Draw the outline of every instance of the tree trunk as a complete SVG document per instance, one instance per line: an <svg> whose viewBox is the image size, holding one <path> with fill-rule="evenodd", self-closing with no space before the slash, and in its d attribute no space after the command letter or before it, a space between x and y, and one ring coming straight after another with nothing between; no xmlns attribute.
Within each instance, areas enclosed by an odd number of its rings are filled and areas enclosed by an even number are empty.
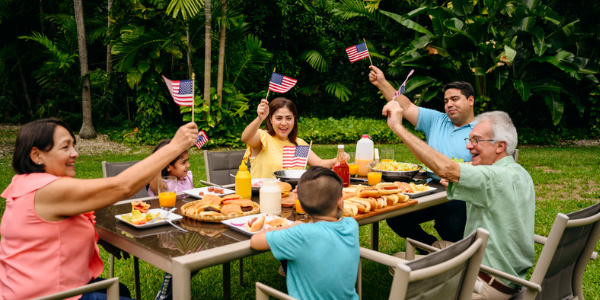
<svg viewBox="0 0 600 300"><path fill-rule="evenodd" d="M79 137L86 139L96 138L96 132L93 125L92 120L91 96L90 89L90 78L88 68L86 39L84 23L84 17L83 13L82 0L74 0L75 17L77 26L78 41L79 55L81 75L83 79L82 92L82 113L83 119L82 126L79 132Z"/></svg>
<svg viewBox="0 0 600 300"><path fill-rule="evenodd" d="M211 30L212 32L211 23L212 18L211 13L211 0L205 0L205 57L204 80L204 99L210 109L210 104L211 70ZM209 110L207 113L211 112Z"/></svg>
<svg viewBox="0 0 600 300"><path fill-rule="evenodd" d="M225 21L221 22L220 37L220 43L218 65L217 91L217 94L219 98L218 103L220 108L222 105L222 97L224 65L225 52L226 40L226 30ZM222 5L221 7L223 20L227 19L226 18L226 14L227 0L221 0Z"/></svg>
<svg viewBox="0 0 600 300"><path fill-rule="evenodd" d="M188 73L188 78L192 78L193 68L192 69L191 54L191 44L189 34L189 26L187 26L186 29L186 35L187 51L187 55Z"/></svg>
<svg viewBox="0 0 600 300"><path fill-rule="evenodd" d="M112 59L111 48L110 44L107 45L106 64L106 71L110 78L112 71ZM107 32L110 28L111 24L110 17L110 13L113 1L114 0L108 0L108 13L107 20L108 18L107 28Z"/></svg>
<svg viewBox="0 0 600 300"><path fill-rule="evenodd" d="M22 69L21 64L19 64L19 72L21 80L23 90L23 94L25 101L26 99L27 111L27 116L31 118L33 118L33 114L32 109L31 100L28 93L28 89L27 85Z"/></svg>
<svg viewBox="0 0 600 300"><path fill-rule="evenodd" d="M109 80L109 84L110 83L112 75L112 57L111 48L110 44L107 44L106 63L106 71L108 75ZM108 0L107 9L108 13L107 20L107 31L109 30L111 25L110 16L111 9L113 2L113 0ZM110 105L106 105L105 110L104 119L108 121L110 118Z"/></svg>

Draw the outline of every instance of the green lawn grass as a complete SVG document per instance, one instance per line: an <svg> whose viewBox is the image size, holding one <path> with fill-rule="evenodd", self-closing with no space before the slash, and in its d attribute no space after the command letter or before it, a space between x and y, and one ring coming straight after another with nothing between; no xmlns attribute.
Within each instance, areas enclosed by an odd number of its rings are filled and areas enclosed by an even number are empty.
<svg viewBox="0 0 600 300"><path fill-rule="evenodd" d="M600 147L547 147L543 148L531 147L520 147L519 161L530 173L534 181L536 189L536 234L547 235L558 212L569 213L600 201ZM231 262L232 292L232 299L254 299L254 282L259 281L285 291L285 279L278 274L279 263L274 259L270 252L244 259L244 285L240 286L237 276L238 261ZM150 152L153 147L141 147L131 152L136 154L114 154L109 152L92 156L81 155L76 164L77 178L95 178L102 177L101 161L117 162L144 159ZM363 262L363 295L365 299L385 299L392 280L385 267L369 262ZM192 279L192 291L193 299L222 299L222 266L217 266L203 270ZM144 262L140 262L142 299L153 299L157 292L163 277L162 271ZM587 268L584 278L584 294L587 299L600 299L600 269L598 261L591 261ZM380 225L380 251L389 254L404 250L404 240L393 233L384 220ZM115 267L115 275L133 291L133 268L130 260L116 260ZM191 169L196 180L205 179L203 157L201 151L191 150L190 155ZM10 163L10 155L0 156L0 190L4 190L9 183L13 173ZM379 148L394 148L396 161L418 162L403 144L398 145L378 145ZM336 145L313 145L313 150L323 158L331 158L335 156L337 149ZM369 247L370 226L361 226L360 231L360 242L362 247ZM106 266L102 277L108 277L108 254L101 247L101 254ZM433 232L433 222L422 224L426 230ZM346 152L354 151L356 145L346 145ZM5 200L0 201L0 214L4 212ZM541 247L536 246L536 256L541 251ZM0 138L5 138L6 133L2 133ZM596 251L600 250L597 245Z"/></svg>

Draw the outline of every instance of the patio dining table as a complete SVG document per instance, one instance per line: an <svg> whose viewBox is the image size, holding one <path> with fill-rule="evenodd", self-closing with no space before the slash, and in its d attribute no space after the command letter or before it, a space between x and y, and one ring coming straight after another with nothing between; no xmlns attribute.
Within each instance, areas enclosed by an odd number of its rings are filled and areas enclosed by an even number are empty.
<svg viewBox="0 0 600 300"><path fill-rule="evenodd" d="M224 299L230 299L230 262L236 260L262 253L250 248L250 236L232 229L221 223L214 223L202 222L186 217L176 224L188 230L187 234L168 224L144 229L138 229L115 219L116 215L131 212L130 201L123 201L115 205L96 211L96 229L100 238L118 248L148 263L173 275L173 299L191 299L191 272L218 265L223 263L223 285ZM439 188L434 193L417 198L418 202L416 205L389 211L364 218L357 221L359 225L372 224L372 233L371 240L373 249L378 249L379 221L443 203L447 201L445 190L442 186L431 185ZM179 196L175 205L178 209L175 213L180 212L181 206L188 202L198 200ZM282 215L291 220L295 220L296 215L292 208L283 208ZM159 208L158 197L149 197L135 200L145 200L151 204L151 208ZM254 195L252 200L258 202L258 195ZM136 297L141 297L136 290Z"/></svg>

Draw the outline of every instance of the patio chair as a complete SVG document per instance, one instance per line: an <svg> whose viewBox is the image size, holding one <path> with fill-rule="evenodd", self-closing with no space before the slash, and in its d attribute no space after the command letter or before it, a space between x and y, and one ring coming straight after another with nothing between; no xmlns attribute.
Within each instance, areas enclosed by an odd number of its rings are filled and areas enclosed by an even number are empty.
<svg viewBox="0 0 600 300"><path fill-rule="evenodd" d="M597 254L594 250L600 237L600 202L579 211L568 214L558 213L547 238L535 234L535 242L544 246L529 281L499 271L485 266L481 266L482 270L488 273L508 280L522 286L521 292L512 298L529 300L536 299L574 299L583 300L582 282L585 269L589 260L597 258Z"/></svg>
<svg viewBox="0 0 600 300"><path fill-rule="evenodd" d="M235 176L239 168L239 166L244 156L245 150L227 151L210 151L204 150L205 171L207 180L200 180L200 182L206 185L218 185L227 188L235 186ZM250 170L249 160L246 163Z"/></svg>
<svg viewBox="0 0 600 300"><path fill-rule="evenodd" d="M406 249L408 261L389 255L374 251L369 249L361 248L361 257L390 267L395 268L389 299L471 299L476 280L487 242L489 232L479 227L475 232L448 247L440 250L420 242L408 239ZM424 257L414 260L415 252L415 246L435 251Z"/></svg>
<svg viewBox="0 0 600 300"><path fill-rule="evenodd" d="M436 252L415 260L405 260L369 249L360 247L360 257L391 267L395 268L389 299L458 299L465 300L471 298L479 269L483 256L489 234L486 230L479 228L477 231L460 241L442 250L434 248ZM266 300L270 296L280 299L289 300L296 299L282 292L257 282L256 287L256 300ZM407 247L408 259L414 258L415 245L428 249L432 247L407 238L407 244L412 243ZM360 297L362 293L361 274L361 268L359 268L357 283L357 291Z"/></svg>
<svg viewBox="0 0 600 300"><path fill-rule="evenodd" d="M137 163L139 161L117 162L110 162L102 161L103 178L113 177L121 173L121 172ZM138 299L141 295L140 291L139 270L139 262L137 257L133 256L134 276L134 282L135 294ZM125 200L117 202L114 205L120 204L124 202L128 201L132 199L136 199L148 197L147 189L144 187L133 196ZM114 255L110 253L109 258L109 277L112 278L114 277Z"/></svg>
<svg viewBox="0 0 600 300"><path fill-rule="evenodd" d="M68 290L37 298L35 300L53 300L64 299L70 297L103 289L107 289L107 300L119 300L119 284L118 277L108 279L86 285Z"/></svg>
<svg viewBox="0 0 600 300"><path fill-rule="evenodd" d="M217 185L226 188L231 188L235 186L235 177L246 150L227 151L210 151L204 150L205 172L207 180L200 180L201 183L207 185ZM239 282L243 287L243 259L239 259ZM229 274L229 263L223 265L223 272ZM246 163L250 171L250 164L248 160Z"/></svg>
<svg viewBox="0 0 600 300"><path fill-rule="evenodd" d="M514 161L518 163L519 149L515 149L515 150L512 155L514 160Z"/></svg>

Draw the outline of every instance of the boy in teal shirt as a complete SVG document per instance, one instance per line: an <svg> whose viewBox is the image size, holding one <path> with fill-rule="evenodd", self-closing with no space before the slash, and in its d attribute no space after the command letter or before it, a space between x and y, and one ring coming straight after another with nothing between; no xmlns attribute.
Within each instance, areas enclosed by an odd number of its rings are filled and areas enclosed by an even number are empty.
<svg viewBox="0 0 600 300"><path fill-rule="evenodd" d="M343 184L341 178L331 170L320 167L310 167L301 178L298 185L298 198L303 209L312 219L314 223L308 223L296 222L288 226L267 231L262 231L254 235L251 240L251 247L257 250L271 250L275 258L279 260L287 260L286 282L289 296L304 300L313 299L358 299L355 287L360 257L358 231L358 223L352 218L341 218L343 210L342 188Z"/></svg>

